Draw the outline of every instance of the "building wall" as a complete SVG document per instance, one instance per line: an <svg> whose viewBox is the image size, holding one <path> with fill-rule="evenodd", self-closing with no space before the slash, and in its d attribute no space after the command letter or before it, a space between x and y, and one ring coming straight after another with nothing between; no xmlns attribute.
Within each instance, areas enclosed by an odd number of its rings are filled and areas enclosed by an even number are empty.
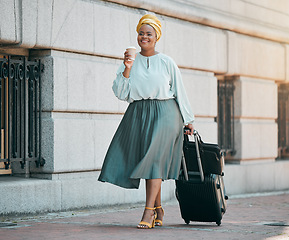
<svg viewBox="0 0 289 240"><path fill-rule="evenodd" d="M40 196L34 210L23 207L16 208L11 205L0 212L17 212L59 210L108 204L134 203L145 200L143 184L139 191L126 190L96 181L108 146L128 104L115 98L111 89L116 70L121 63L124 50L128 45L137 45L135 28L140 17L147 12L153 12L161 19L163 35L157 45L157 50L171 56L180 67L189 98L196 117L195 127L200 133L204 141L216 143L218 139L217 124L214 120L217 116L217 79L223 76L231 76L235 83L235 139L237 154L229 160L225 168L225 181L228 194L289 189L288 161L276 162L277 152L277 83L282 82L289 82L289 37L287 33L289 28L289 6L286 0L276 2L251 0L250 1L230 0L213 1L205 0L175 1L131 0L90 1L84 0L16 0L0 2L0 52L10 54L19 54L42 58L45 68L43 75L43 157L47 160L43 168L31 167L32 177L36 178L49 179L44 186L50 183L56 188L53 194ZM174 194L174 181L168 181L164 183L163 199L171 199ZM27 193L36 194L30 189L38 180L32 179L20 186ZM16 190L6 196L8 202L12 200ZM271 182L265 186L262 179L269 176ZM8 187L2 181L0 187Z"/></svg>

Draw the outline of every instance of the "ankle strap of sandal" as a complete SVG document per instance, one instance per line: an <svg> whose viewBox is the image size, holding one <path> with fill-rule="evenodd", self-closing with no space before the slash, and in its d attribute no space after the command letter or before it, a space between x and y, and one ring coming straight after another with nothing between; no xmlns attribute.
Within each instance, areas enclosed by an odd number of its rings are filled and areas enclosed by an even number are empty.
<svg viewBox="0 0 289 240"><path fill-rule="evenodd" d="M151 210L155 210L156 208L145 207L145 209Z"/></svg>
<svg viewBox="0 0 289 240"><path fill-rule="evenodd" d="M155 209L161 209L163 207L161 206L157 206L159 207L155 207Z"/></svg>

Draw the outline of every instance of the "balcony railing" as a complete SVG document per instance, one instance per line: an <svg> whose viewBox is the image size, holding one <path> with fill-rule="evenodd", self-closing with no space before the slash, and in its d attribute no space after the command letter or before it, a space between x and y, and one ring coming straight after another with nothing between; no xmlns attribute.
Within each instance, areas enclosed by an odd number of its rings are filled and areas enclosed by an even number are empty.
<svg viewBox="0 0 289 240"><path fill-rule="evenodd" d="M45 161L41 156L41 73L43 66L40 61L41 60L30 61L25 57L7 56L2 56L0 59L0 97L1 101L0 108L0 115L1 136L0 140L1 150L1 157L0 162L4 163L5 169L11 168L12 163L18 162L25 171L27 177L29 174L29 163L33 161L35 162L36 166L43 166Z"/></svg>

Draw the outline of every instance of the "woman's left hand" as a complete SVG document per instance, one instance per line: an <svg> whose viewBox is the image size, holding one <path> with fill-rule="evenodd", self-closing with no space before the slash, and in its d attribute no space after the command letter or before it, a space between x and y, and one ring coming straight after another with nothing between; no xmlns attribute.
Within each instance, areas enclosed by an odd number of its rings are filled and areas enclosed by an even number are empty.
<svg viewBox="0 0 289 240"><path fill-rule="evenodd" d="M192 124L189 124L185 126L187 128L191 130L186 130L185 133L187 135L193 135L194 128Z"/></svg>

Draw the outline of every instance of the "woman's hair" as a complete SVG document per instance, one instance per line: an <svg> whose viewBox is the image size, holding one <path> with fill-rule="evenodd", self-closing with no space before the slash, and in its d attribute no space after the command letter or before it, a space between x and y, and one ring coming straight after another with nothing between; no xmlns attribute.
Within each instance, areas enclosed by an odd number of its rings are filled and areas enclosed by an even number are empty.
<svg viewBox="0 0 289 240"><path fill-rule="evenodd" d="M157 36L157 42L160 39L161 35L161 23L157 17L151 14L146 14L140 19L138 24L136 28L136 32L137 30L138 34L141 27L141 26L146 24L149 25L154 28L155 31Z"/></svg>

